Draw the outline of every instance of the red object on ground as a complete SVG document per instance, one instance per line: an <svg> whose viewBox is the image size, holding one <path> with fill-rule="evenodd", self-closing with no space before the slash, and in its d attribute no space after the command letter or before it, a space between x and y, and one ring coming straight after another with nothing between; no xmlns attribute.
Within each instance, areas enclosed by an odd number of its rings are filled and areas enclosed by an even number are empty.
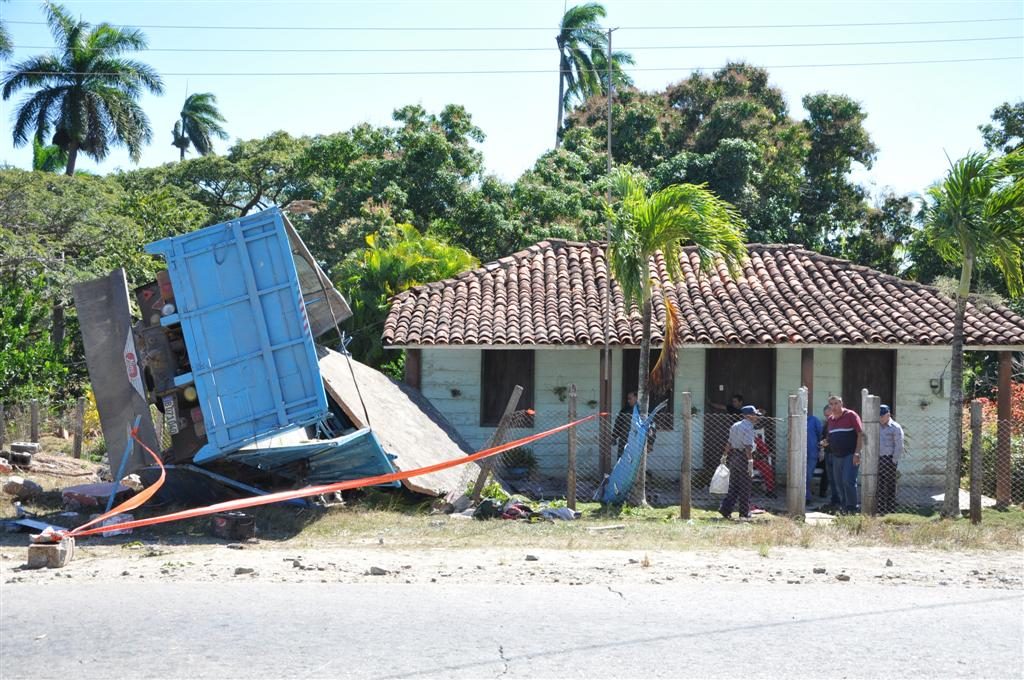
<svg viewBox="0 0 1024 680"><path fill-rule="evenodd" d="M770 459L770 450L762 437L758 436L755 440L756 450L754 457L753 466L755 470L759 471L763 480L766 493L773 493L775 488L775 475Z"/></svg>
<svg viewBox="0 0 1024 680"><path fill-rule="evenodd" d="M86 508L96 506L105 506L112 492L116 489L115 502L121 502L133 493L132 488L108 481L107 483L96 483L79 485L66 488L62 490L62 500L65 506L76 505L81 508Z"/></svg>

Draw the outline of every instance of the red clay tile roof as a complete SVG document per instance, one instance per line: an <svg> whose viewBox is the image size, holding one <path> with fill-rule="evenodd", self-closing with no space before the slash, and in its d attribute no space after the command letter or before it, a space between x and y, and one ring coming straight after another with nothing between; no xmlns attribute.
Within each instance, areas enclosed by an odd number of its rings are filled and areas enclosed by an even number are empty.
<svg viewBox="0 0 1024 680"><path fill-rule="evenodd" d="M709 276L701 276L695 250L686 248L681 259L683 278L675 284L669 280L661 254L651 260L651 273L656 278L654 343L661 342L664 316L663 289L680 311L687 344L730 345L821 344L950 345L954 313L952 301L932 288L792 245L750 244L741 277L733 281L722 264ZM447 280L416 287L395 297L384 325L384 345L603 345L605 292L608 278L603 241L582 243L550 240ZM967 346L1024 346L1024 319L1002 306L968 305L965 326ZM612 281L613 310L610 343L637 347L641 338L641 320L636 308L624 311L620 288Z"/></svg>

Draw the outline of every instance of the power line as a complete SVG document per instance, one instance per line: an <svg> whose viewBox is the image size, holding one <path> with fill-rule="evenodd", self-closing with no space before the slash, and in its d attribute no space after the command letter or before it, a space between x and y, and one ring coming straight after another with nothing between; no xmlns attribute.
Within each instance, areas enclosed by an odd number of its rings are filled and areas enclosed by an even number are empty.
<svg viewBox="0 0 1024 680"><path fill-rule="evenodd" d="M475 47L465 48L449 47L427 48L214 48L210 47L192 48L146 48L145 52L186 53L386 53L475 53L542 52L553 52L557 49L553 47ZM622 50L631 52L665 50L778 48L809 47L901 45L979 42L993 41L1024 40L1024 35L1010 36L909 40L797 43L730 44L712 45L680 45L623 47ZM54 50L55 46L22 45L17 49L31 49Z"/></svg>
<svg viewBox="0 0 1024 680"><path fill-rule="evenodd" d="M180 30L195 30L304 31L335 31L356 32L360 31L431 32L512 31L558 31L558 26L346 26L297 26L263 25L219 25L136 24L132 25L111 24L118 27L131 28ZM831 23L716 25L673 26L626 26L616 30L698 30L800 28L861 27L963 24L1007 22L1021 22L1023 17L1008 17L1002 18L877 22ZM43 21L12 20L5 22L14 25L48 25Z"/></svg>
<svg viewBox="0 0 1024 680"><path fill-rule="evenodd" d="M561 72L557 69L500 69L496 70L432 70L410 71L308 71L280 72L165 72L160 75L170 77L281 77L396 76L447 75L504 75L527 74L557 74ZM1005 56L955 59L863 62L802 64L757 65L759 69L777 69L886 66L960 63L1023 60L1024 56ZM717 70L723 67L719 66L693 66L649 67L622 69L629 72L650 71L702 71ZM49 72L25 71L22 75L69 76L89 75L94 76L123 77L123 74L108 72L72 72L56 74Z"/></svg>

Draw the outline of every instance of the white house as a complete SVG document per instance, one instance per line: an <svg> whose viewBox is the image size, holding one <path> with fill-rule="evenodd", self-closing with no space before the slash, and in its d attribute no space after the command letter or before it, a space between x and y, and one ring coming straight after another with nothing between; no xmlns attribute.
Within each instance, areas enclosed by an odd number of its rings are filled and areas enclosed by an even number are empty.
<svg viewBox="0 0 1024 680"><path fill-rule="evenodd" d="M941 485L948 409L950 348L954 304L935 289L795 246L750 244L741 277L733 279L722 264L709 276L701 275L695 250L686 248L681 260L683 279L670 281L661 254L651 260L655 305L654 345L662 343L666 296L679 310L685 338L669 395L677 419L680 391L692 392L695 411L694 467L718 463L722 420L706 416L710 403L726 403L733 392L784 420L789 396L802 385L810 390L811 412L819 414L829 395L839 394L858 412L862 387L881 397L910 434L914 449L901 471L920 485ZM496 424L514 384L526 388L519 407L537 409L536 427L566 420L565 388L574 382L579 392L579 413L616 412L626 392L636 387L641 324L637 309L625 309L618 285L611 280L611 310L608 314L608 278L604 243L549 240L446 280L414 288L395 297L383 329L384 345L407 350L406 381L419 388L473 446L482 447ZM966 315L966 350L998 351L1008 365L1010 352L1024 350L1024 319L1002 306L970 305ZM542 473L565 474L565 437L555 437L533 446ZM658 451L680 451L680 431L671 414L658 435ZM609 451L582 443L579 460L607 469ZM652 472L677 477L679 456L652 457ZM778 471L784 472L785 426L782 419L774 434ZM605 381L604 347L607 340L611 357L610 379Z"/></svg>

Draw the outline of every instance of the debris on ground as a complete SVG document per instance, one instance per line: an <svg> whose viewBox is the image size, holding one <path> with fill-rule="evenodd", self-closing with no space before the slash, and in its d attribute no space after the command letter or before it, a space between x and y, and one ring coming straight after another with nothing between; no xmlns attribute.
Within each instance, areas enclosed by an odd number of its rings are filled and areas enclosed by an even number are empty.
<svg viewBox="0 0 1024 680"><path fill-rule="evenodd" d="M23 501L30 501L42 493L43 489L41 485L33 481L20 476L11 476L4 484L2 488L4 493L13 496L18 500Z"/></svg>
<svg viewBox="0 0 1024 680"><path fill-rule="evenodd" d="M137 474L129 474L119 481L121 485L128 488L137 493L142 490L145 486L141 480L140 476Z"/></svg>
<svg viewBox="0 0 1024 680"><path fill-rule="evenodd" d="M64 488L61 493L63 507L70 511L87 510L99 507L106 507L113 493L114 503L119 504L135 493L132 489L119 483L107 482L94 483L77 485Z"/></svg>
<svg viewBox="0 0 1024 680"><path fill-rule="evenodd" d="M132 521L136 518L130 513L120 513L107 518L97 524L101 527L113 526L119 524ZM130 528L125 529L119 529L102 532L102 537L108 537L120 535L126 535L131 534L133 530ZM99 513L90 517L91 521L101 516Z"/></svg>

